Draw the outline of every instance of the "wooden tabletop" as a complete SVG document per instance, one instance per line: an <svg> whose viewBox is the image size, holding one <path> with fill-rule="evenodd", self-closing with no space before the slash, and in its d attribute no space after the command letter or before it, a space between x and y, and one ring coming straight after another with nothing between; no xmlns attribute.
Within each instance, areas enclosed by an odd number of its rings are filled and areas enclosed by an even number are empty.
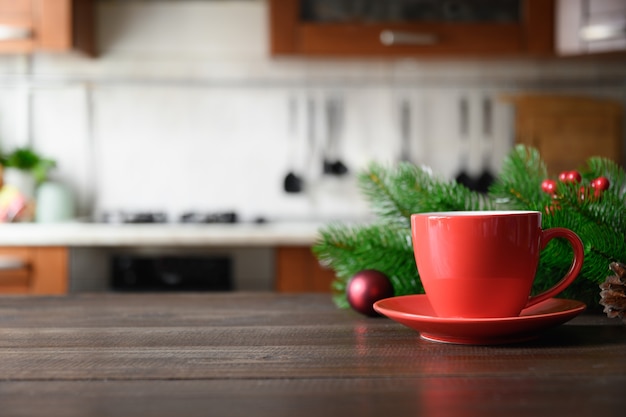
<svg viewBox="0 0 626 417"><path fill-rule="evenodd" d="M626 411L626 324L599 314L584 314L559 327L551 329L535 341L506 346L467 346L442 344L421 340L417 332L385 318L367 318L352 311L336 309L328 295L294 295L236 292L220 294L100 294L53 297L0 297L0 414L4 416L126 416L378 416L566 416L622 417Z"/></svg>

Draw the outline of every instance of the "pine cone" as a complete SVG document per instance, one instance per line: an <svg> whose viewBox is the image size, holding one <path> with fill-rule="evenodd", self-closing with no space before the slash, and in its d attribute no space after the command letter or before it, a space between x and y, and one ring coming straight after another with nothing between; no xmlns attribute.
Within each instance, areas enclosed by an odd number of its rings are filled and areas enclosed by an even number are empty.
<svg viewBox="0 0 626 417"><path fill-rule="evenodd" d="M600 294L601 297L600 304L604 306L604 312L611 318L619 317L626 325L626 265L618 262L613 262L609 265L609 269L615 273L607 277L604 283L600 284L601 291Z"/></svg>

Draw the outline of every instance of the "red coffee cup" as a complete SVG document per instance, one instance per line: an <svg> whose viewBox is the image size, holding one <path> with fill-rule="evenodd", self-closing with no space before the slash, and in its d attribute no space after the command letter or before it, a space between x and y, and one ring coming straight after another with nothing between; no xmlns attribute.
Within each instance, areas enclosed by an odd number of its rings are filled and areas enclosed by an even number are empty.
<svg viewBox="0 0 626 417"><path fill-rule="evenodd" d="M565 228L541 229L541 213L536 211L467 211L463 212L441 212L412 214L411 218L412 240L417 268L427 296L438 317L472 318L517 317L523 309L558 295L574 281L583 266L584 253L582 241L573 231ZM563 238L569 241L573 249L573 258L570 269L563 278L547 291L531 297L530 293L536 272L541 250L554 238Z"/></svg>

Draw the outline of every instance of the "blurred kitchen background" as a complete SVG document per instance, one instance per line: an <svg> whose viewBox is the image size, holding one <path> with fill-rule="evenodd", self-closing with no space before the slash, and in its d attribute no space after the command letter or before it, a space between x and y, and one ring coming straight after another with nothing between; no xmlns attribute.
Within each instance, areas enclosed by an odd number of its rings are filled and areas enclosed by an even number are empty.
<svg viewBox="0 0 626 417"><path fill-rule="evenodd" d="M74 196L78 218L97 219L120 212L160 211L175 220L189 211L236 214L240 221L358 219L369 214L356 188L354 175L372 160L391 164L403 159L430 166L435 174L453 179L462 169L475 177L487 168L496 173L515 140L515 108L505 97L518 94L563 94L612 99L622 103L626 98L626 58L573 51L566 43L556 57L517 56L469 57L453 53L437 57L401 56L325 56L272 54L269 3L263 0L95 0L97 56L91 57L79 51L0 54L0 146L4 151L25 145L58 162L50 177L68 186ZM565 1L565 11L577 8L583 1Z"/></svg>

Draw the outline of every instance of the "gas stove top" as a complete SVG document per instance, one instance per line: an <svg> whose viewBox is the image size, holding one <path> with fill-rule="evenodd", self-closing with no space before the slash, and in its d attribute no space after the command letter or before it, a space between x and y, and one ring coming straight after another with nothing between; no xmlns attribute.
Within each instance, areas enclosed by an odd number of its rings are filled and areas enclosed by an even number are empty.
<svg viewBox="0 0 626 417"><path fill-rule="evenodd" d="M130 224L155 223L166 223L170 222L170 218L165 212L157 211L142 211L138 212L117 211L113 212L105 212L100 219L104 223L119 224L123 223ZM172 219L172 222L180 223L204 224L209 223L235 223L238 221L236 213L231 211L219 212L200 212L190 211L182 214L176 218Z"/></svg>

